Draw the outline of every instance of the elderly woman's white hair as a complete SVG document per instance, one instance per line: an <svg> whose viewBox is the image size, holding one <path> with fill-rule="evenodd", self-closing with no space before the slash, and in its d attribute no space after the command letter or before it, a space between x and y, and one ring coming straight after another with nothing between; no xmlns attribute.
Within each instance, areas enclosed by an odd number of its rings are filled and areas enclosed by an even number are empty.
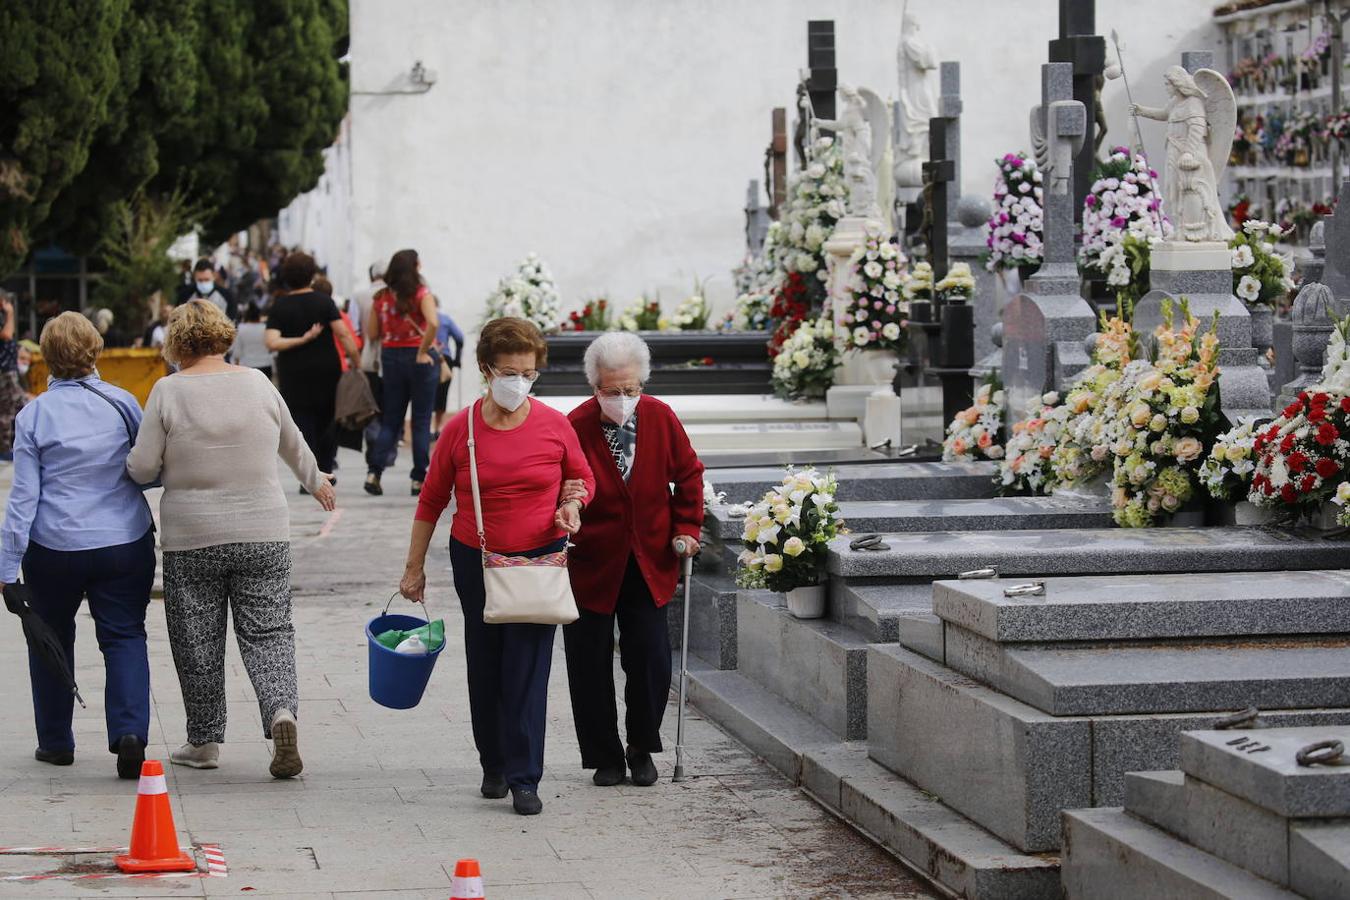
<svg viewBox="0 0 1350 900"><path fill-rule="evenodd" d="M639 381L645 384L650 377L651 357L649 347L642 338L630 332L609 332L597 338L587 347L584 357L584 368L588 382L593 388L598 386L600 371L617 369L632 366L636 366Z"/></svg>

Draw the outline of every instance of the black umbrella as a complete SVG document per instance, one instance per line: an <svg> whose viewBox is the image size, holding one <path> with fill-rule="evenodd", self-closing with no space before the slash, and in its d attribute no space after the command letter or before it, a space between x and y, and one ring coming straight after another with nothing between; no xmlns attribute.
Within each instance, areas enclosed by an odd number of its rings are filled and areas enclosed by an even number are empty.
<svg viewBox="0 0 1350 900"><path fill-rule="evenodd" d="M81 706L85 706L63 647L59 639L48 624L41 619L29 604L30 590L22 582L4 586L3 595L6 608L20 618L25 638L29 647L42 661L51 673L63 679Z"/></svg>

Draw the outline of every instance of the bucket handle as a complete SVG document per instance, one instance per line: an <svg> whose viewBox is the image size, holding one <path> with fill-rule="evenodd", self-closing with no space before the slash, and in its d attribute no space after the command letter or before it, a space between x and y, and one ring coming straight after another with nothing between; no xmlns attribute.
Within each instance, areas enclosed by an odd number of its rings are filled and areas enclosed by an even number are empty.
<svg viewBox="0 0 1350 900"><path fill-rule="evenodd" d="M393 600L402 595L397 591L392 594L387 602L382 615L387 615ZM418 604L423 610L423 614L429 626L430 624L429 612L426 607L425 600Z"/></svg>

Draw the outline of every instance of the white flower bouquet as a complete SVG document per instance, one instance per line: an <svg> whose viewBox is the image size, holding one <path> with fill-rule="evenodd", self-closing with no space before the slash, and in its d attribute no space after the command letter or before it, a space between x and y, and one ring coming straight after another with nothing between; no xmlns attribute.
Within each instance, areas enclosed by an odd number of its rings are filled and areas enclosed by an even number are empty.
<svg viewBox="0 0 1350 900"><path fill-rule="evenodd" d="M1169 237L1172 228L1164 217L1157 182L1157 172L1151 169L1142 155L1132 154L1128 147L1116 146L1094 173L1094 181L1085 199L1082 217L1083 241L1079 254L1079 263L1085 275L1120 279L1118 264L1109 257L1103 260L1103 254L1127 232L1152 240Z"/></svg>
<svg viewBox="0 0 1350 900"><path fill-rule="evenodd" d="M934 290L946 300L961 300L968 299L973 295L976 285L973 274L968 263L958 262L951 266L946 276L934 286Z"/></svg>
<svg viewBox="0 0 1350 900"><path fill-rule="evenodd" d="M696 331L705 329L710 313L710 306L700 290L680 303L666 321L665 330Z"/></svg>
<svg viewBox="0 0 1350 900"><path fill-rule="evenodd" d="M985 226L988 255L986 266L991 272L1031 265L1039 265L1043 258L1043 176L1033 160L1027 158L1025 153L1009 153L996 162L999 168L994 195L995 211Z"/></svg>
<svg viewBox="0 0 1350 900"><path fill-rule="evenodd" d="M1248 421L1242 423L1217 437L1200 470L1199 476L1211 497L1218 500L1232 501L1245 500L1250 492L1252 479L1256 466L1254 459L1254 443L1256 435L1252 423Z"/></svg>
<svg viewBox="0 0 1350 900"><path fill-rule="evenodd" d="M899 351L905 346L908 306L902 294L905 280L905 257L882 230L869 230L863 243L853 254L849 262L852 272L849 288L850 293L840 322L850 328L849 345L858 349L887 349Z"/></svg>
<svg viewBox="0 0 1350 900"><path fill-rule="evenodd" d="M1047 493L1054 483L1054 475L1050 460L1067 417L1067 408L1062 405L1059 393L1052 391L1035 398L1028 404L1026 418L1014 424L1005 448L1005 457L1000 460L996 482L1001 492L1010 494L1023 493L1037 494Z"/></svg>
<svg viewBox="0 0 1350 900"><path fill-rule="evenodd" d="M1294 287L1292 258L1275 252L1275 242L1288 233L1278 224L1249 219L1244 223L1241 231L1235 234L1229 245L1232 256L1233 293L1249 307L1263 306L1272 307Z"/></svg>
<svg viewBox="0 0 1350 900"><path fill-rule="evenodd" d="M828 317L822 317L815 320L806 320L788 337L775 357L771 378L777 394L787 400L823 395L833 382L833 373L841 361L834 339L834 325Z"/></svg>
<svg viewBox="0 0 1350 900"><path fill-rule="evenodd" d="M644 296L637 298L630 303L620 315L618 322L620 329L626 331L649 331L660 330L662 315L659 299L650 299Z"/></svg>
<svg viewBox="0 0 1350 900"><path fill-rule="evenodd" d="M741 293L737 298L733 309L722 322L721 329L725 331L748 331L767 330L770 324L770 313L773 297L771 293L763 292Z"/></svg>
<svg viewBox="0 0 1350 900"><path fill-rule="evenodd" d="M1132 327L1121 316L1107 319L1104 313L1093 351L1093 365L1080 374L1063 399L1068 414L1059 433L1050 462L1056 485L1067 486L1079 485L1110 469L1112 464L1111 444L1114 438L1114 413L1109 411L1106 398L1137 350Z"/></svg>
<svg viewBox="0 0 1350 900"><path fill-rule="evenodd" d="M532 322L544 333L557 332L562 326L561 300L548 268L533 252L520 263L516 272L500 280L496 288L486 301L485 321L505 317L517 317Z"/></svg>
<svg viewBox="0 0 1350 900"><path fill-rule="evenodd" d="M798 588L817 585L823 572L829 541L842 532L844 523L836 501L837 483L834 475L821 475L812 467L795 473L790 467L781 484L767 492L762 499L748 510L742 536L744 548L738 559L740 569L736 580L741 586L763 588L782 593Z"/></svg>
<svg viewBox="0 0 1350 900"><path fill-rule="evenodd" d="M957 414L947 427L942 456L944 461L971 459L981 459L998 460L1003 458L1006 449L1001 444L1005 393L996 377L980 386L975 395L973 405Z"/></svg>

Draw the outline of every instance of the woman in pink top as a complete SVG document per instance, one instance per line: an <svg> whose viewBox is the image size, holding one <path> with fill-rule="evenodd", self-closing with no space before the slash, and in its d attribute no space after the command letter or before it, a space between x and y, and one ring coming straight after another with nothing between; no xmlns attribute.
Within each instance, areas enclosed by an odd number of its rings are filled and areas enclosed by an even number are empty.
<svg viewBox="0 0 1350 900"><path fill-rule="evenodd" d="M542 776L547 693L556 625L483 623L485 599L480 550L471 491L467 443L468 415L475 415L476 453L487 545L496 552L532 557L560 551L580 526L581 499L559 503L564 480L582 481L587 498L594 490L594 478L573 428L563 414L528 398L530 387L547 358L547 347L537 327L519 318L500 318L485 324L478 339L477 362L490 387L488 396L457 415L441 433L418 504L401 591L406 598L421 603L425 590L425 557L438 520L453 494L458 498L449 541L454 580L465 620L465 645L473 735L483 769L482 796L503 799L510 789L517 814L534 815L543 809L537 791Z"/></svg>

